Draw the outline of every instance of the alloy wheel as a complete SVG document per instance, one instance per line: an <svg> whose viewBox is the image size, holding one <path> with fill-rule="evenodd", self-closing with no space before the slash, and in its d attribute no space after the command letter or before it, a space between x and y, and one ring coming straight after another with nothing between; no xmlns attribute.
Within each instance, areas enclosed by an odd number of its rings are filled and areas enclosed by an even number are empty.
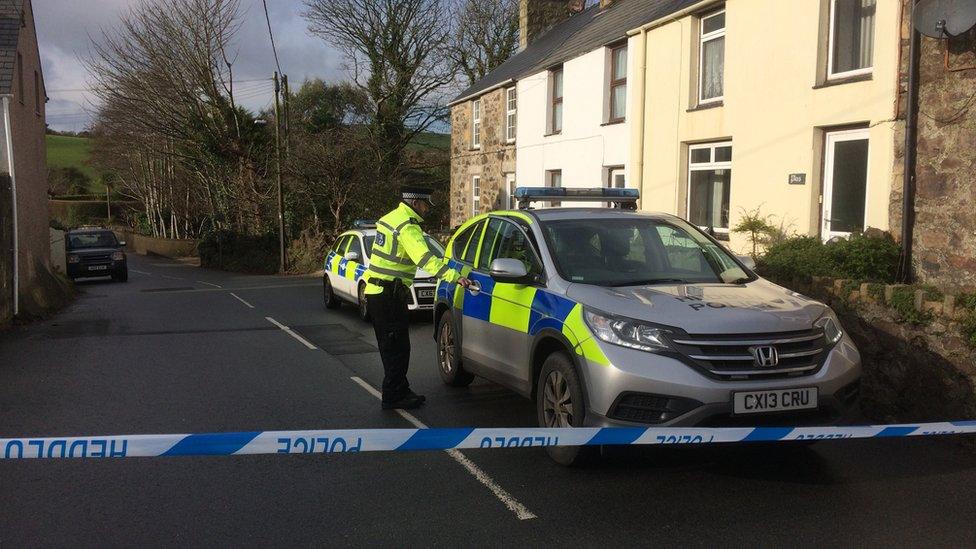
<svg viewBox="0 0 976 549"><path fill-rule="evenodd" d="M439 364L444 373L449 374L453 371L453 367L455 354L453 331L450 322L443 322L438 340L439 344L438 353Z"/></svg>
<svg viewBox="0 0 976 549"><path fill-rule="evenodd" d="M557 371L551 371L547 378L543 390L543 407L545 426L550 427L572 427L574 420L572 396L569 385L563 374Z"/></svg>

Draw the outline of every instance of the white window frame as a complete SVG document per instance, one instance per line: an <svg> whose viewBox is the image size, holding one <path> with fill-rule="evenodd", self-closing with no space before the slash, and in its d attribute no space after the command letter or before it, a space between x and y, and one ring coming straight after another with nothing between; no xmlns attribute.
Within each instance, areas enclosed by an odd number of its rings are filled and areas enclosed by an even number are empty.
<svg viewBox="0 0 976 549"><path fill-rule="evenodd" d="M505 209L513 209L517 207L514 200L513 196L516 189L516 174L513 172L509 172L505 174L505 197L503 203Z"/></svg>
<svg viewBox="0 0 976 549"><path fill-rule="evenodd" d="M561 169L550 169L545 171L545 186L548 188L562 188L563 184L562 175L563 177L563 170ZM558 201L550 201L546 203L549 207L557 207L561 206L561 201L557 200ZM555 183L556 176L558 174L559 184L558 187Z"/></svg>
<svg viewBox="0 0 976 549"><path fill-rule="evenodd" d="M715 162L715 153L717 148L734 146L732 141L722 141L716 142L689 145L687 163L686 204L685 217L691 224L690 217L690 199L692 194L691 189L692 180L691 175L693 171L711 171L723 169L732 170L732 160ZM692 163L692 153L696 150L705 150L710 148L710 161L707 163ZM731 228L712 227L717 234L728 235ZM699 227L703 230L707 231L710 227ZM731 177L729 185L731 186Z"/></svg>
<svg viewBox="0 0 976 549"><path fill-rule="evenodd" d="M727 20L722 29L705 34L704 29L705 21L719 15L725 14L726 10L723 9L703 15L699 19L698 83L697 97L699 105L707 105L724 101L724 76L725 62L723 53L723 94L713 98L703 98L704 62L705 64L704 49L706 43L717 39L726 37Z"/></svg>
<svg viewBox="0 0 976 549"><path fill-rule="evenodd" d="M472 100L472 149L481 149L482 108L482 98Z"/></svg>
<svg viewBox="0 0 976 549"><path fill-rule="evenodd" d="M548 119L548 135L557 135L563 133L565 118L565 73L563 65L549 70ZM558 72L562 80L560 94L557 99L556 92L556 76ZM559 129L556 128L556 104L561 105L559 120Z"/></svg>
<svg viewBox="0 0 976 549"><path fill-rule="evenodd" d="M624 166L606 166L606 177L605 186L612 189L617 188L615 185L615 175L624 175L624 187L619 188L626 188L626 170Z"/></svg>
<svg viewBox="0 0 976 549"><path fill-rule="evenodd" d="M849 238L852 233L832 230L829 219L831 215L834 184L833 180L836 145L842 142L863 140L868 142L866 179L865 188L865 202L862 231L867 229L868 225L869 200L871 189L871 172L870 161L871 149L870 128L860 128L850 130L828 131L825 136L824 165L824 177L821 213L821 233L823 241L827 241L834 237Z"/></svg>
<svg viewBox="0 0 976 549"><path fill-rule="evenodd" d="M506 103L506 143L515 143L517 134L517 88L513 86L506 89L505 97Z"/></svg>
<svg viewBox="0 0 976 549"><path fill-rule="evenodd" d="M827 80L834 80L864 75L873 73L874 53L872 50L872 62L871 66L849 71L834 73L834 51L836 27L836 7L838 0L829 0L828 21L829 31L827 47ZM877 33L877 20L876 18L873 32ZM874 46L874 41L872 38L872 49ZM877 1L874 8L877 10Z"/></svg>
<svg viewBox="0 0 976 549"><path fill-rule="evenodd" d="M472 177L472 216L480 214L481 196L481 176L477 175Z"/></svg>

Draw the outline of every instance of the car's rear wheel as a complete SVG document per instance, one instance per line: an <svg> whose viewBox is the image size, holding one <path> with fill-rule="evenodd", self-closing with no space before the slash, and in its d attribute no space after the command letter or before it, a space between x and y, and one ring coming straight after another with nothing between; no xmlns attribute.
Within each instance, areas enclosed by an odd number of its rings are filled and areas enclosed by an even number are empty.
<svg viewBox="0 0 976 549"><path fill-rule="evenodd" d="M365 293L366 287L366 283L360 283L358 286L358 306L360 319L366 322L371 322L371 318L368 307L368 301Z"/></svg>
<svg viewBox="0 0 976 549"><path fill-rule="evenodd" d="M328 275L323 275L324 305L326 309L336 309L340 307L341 303L339 299L335 294Z"/></svg>
<svg viewBox="0 0 976 549"><path fill-rule="evenodd" d="M450 312L445 312L441 317L437 332L437 353L438 371L445 384L455 387L465 387L471 384L475 376L464 369L461 363L460 351L454 329L453 316Z"/></svg>
<svg viewBox="0 0 976 549"><path fill-rule="evenodd" d="M557 352L548 356L543 364L538 382L536 400L539 426L546 428L580 427L584 425L585 414L585 404L582 384L571 360L565 353ZM567 466L579 466L589 462L596 453L596 448L583 446L546 447L548 455L557 463Z"/></svg>

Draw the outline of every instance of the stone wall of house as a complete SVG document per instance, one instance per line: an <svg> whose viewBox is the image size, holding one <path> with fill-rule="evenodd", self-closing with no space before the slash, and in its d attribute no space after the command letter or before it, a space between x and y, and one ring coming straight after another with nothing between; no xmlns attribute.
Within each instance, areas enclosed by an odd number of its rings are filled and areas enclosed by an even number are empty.
<svg viewBox="0 0 976 549"><path fill-rule="evenodd" d="M505 136L506 119L505 104L505 88L500 88L481 95L482 109L481 145L479 149L472 148L472 105L469 100L452 107L451 177L450 216L451 227L456 227L474 214L472 186L473 176L480 176L480 207L476 213L502 208L504 202L506 174L515 172L515 144L506 143Z"/></svg>
<svg viewBox="0 0 976 549"><path fill-rule="evenodd" d="M976 291L976 28L963 36L946 41L923 37L920 61L920 103L913 253L918 280L950 290ZM890 204L891 224L894 233L898 234L902 216L904 133L903 129L896 138L896 166ZM902 64L903 79L907 81L909 20L906 15L902 30L903 44ZM903 113L907 98L903 94L900 104ZM945 55L947 47L949 68L945 67Z"/></svg>

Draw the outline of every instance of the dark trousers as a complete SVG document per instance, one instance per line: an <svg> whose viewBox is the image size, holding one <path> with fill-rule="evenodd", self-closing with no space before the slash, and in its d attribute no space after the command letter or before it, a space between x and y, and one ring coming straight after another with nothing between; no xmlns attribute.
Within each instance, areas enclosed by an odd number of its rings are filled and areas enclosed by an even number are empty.
<svg viewBox="0 0 976 549"><path fill-rule="evenodd" d="M367 295L367 301L385 374L382 388L383 402L395 402L410 393L410 386L406 376L409 367L410 351L408 302L410 293L403 283L397 281L383 287L383 293Z"/></svg>

